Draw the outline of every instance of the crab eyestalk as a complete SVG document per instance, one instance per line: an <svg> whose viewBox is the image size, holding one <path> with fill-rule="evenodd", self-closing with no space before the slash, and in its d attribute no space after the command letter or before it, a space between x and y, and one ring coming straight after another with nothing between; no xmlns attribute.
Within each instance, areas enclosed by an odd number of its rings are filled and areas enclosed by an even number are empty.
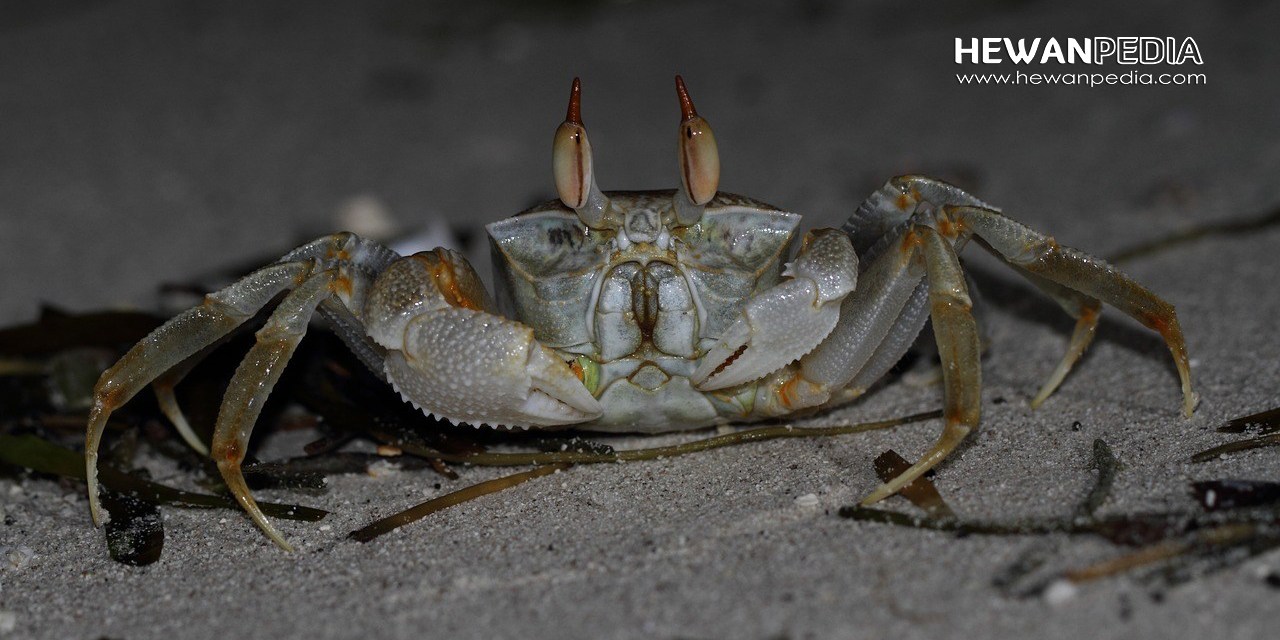
<svg viewBox="0 0 1280 640"><path fill-rule="evenodd" d="M580 116L580 79L574 78L565 122L560 125L556 132L553 144L553 170L559 197L566 206L574 210L581 221L589 227L598 228L605 226L605 215L609 207L609 199L598 188L595 181L591 148Z"/></svg>
<svg viewBox="0 0 1280 640"><path fill-rule="evenodd" d="M679 165L681 173L681 187L675 198L676 218L682 224L694 224L700 219L705 209L705 204L715 196L718 186L720 167L717 145L709 123L697 114L681 76L677 75L675 79L678 98L680 102L682 120L678 131Z"/></svg>

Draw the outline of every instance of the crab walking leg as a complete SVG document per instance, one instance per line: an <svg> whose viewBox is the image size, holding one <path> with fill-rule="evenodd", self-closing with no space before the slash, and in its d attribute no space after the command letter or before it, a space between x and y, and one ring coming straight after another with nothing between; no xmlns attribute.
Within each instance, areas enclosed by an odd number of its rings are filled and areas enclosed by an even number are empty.
<svg viewBox="0 0 1280 640"><path fill-rule="evenodd" d="M1105 262L1068 247L1058 245L1054 240L994 211L970 207L947 208L948 213L966 229L975 234L1011 263L1024 270L1111 305L1160 334L1171 352L1181 380L1184 414L1190 417L1198 401L1193 389L1185 343L1173 306Z"/></svg>
<svg viewBox="0 0 1280 640"><path fill-rule="evenodd" d="M175 394L175 386L202 360L207 348L188 358L154 380L151 385L162 413L169 419L185 442L194 450L205 456L209 456L209 449L199 438L194 431L181 408Z"/></svg>
<svg viewBox="0 0 1280 640"><path fill-rule="evenodd" d="M98 449L109 416L156 378L209 345L214 343L249 319L279 293L296 285L312 270L312 262L291 262L265 267L220 291L207 296L202 304L176 316L155 330L136 345L101 376L94 390L94 397L86 432L86 477L92 519L96 526L102 522L98 497L97 474Z"/></svg>
<svg viewBox="0 0 1280 640"><path fill-rule="evenodd" d="M338 271L332 268L310 278L287 296L256 335L257 341L242 361L230 383L220 408L213 438L212 455L231 493L259 527L279 546L288 551L293 550L280 533L266 518L252 496L241 471L249 438L265 402L306 331L311 317L320 303L332 294Z"/></svg>
<svg viewBox="0 0 1280 640"><path fill-rule="evenodd" d="M356 315L360 312L367 287L398 255L380 244L348 232L341 232L316 239L291 251L280 259L277 263L316 261L323 268L339 268L335 295L319 310L348 347L373 371L382 371L382 353L369 343ZM198 438L176 399L175 388L204 357L247 326L241 325L155 379L151 384L162 413L170 420L188 445L203 455L209 455L208 446Z"/></svg>
<svg viewBox="0 0 1280 640"><path fill-rule="evenodd" d="M1072 317L1077 320L1066 351L1055 369L1029 404L1033 409L1038 408L1058 387L1092 341L1095 335L1101 308L1101 302L1057 283L1019 268L1018 272L1056 302Z"/></svg>
<svg viewBox="0 0 1280 640"><path fill-rule="evenodd" d="M899 248L883 252L859 276L859 286L843 300L837 324L824 341L802 358L794 377L783 382L775 392L780 405L773 409L779 413L827 403L838 392L842 392L875 355L879 347L898 334L902 326L900 322L924 275L918 245L905 235L899 239ZM903 352L914 336L903 338ZM837 402L846 398L839 394L834 398Z"/></svg>
<svg viewBox="0 0 1280 640"><path fill-rule="evenodd" d="M861 395L898 363L915 342L929 316L929 284L922 279L916 286L888 332L882 339L872 355L843 390L844 401Z"/></svg>
<svg viewBox="0 0 1280 640"><path fill-rule="evenodd" d="M200 439L191 426L176 397L176 387L207 355L250 326L246 323L238 326L204 347L152 381L151 386L162 414L172 423L186 443L194 450L204 456L208 456L210 452L207 444Z"/></svg>
<svg viewBox="0 0 1280 640"><path fill-rule="evenodd" d="M980 348L976 325L971 312L972 305L956 253L949 240L930 227L916 226L908 236L922 242L929 283L929 298L935 336L942 363L944 390L944 431L936 444L917 462L897 477L879 487L861 502L865 506L891 496L945 459L978 424L980 417L981 389Z"/></svg>

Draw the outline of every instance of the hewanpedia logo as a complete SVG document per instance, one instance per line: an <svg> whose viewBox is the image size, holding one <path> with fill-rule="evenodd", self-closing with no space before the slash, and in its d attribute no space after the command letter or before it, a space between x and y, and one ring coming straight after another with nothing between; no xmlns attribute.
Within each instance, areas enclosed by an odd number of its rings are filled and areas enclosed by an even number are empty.
<svg viewBox="0 0 1280 640"><path fill-rule="evenodd" d="M1173 72L1157 73L1138 71L1137 65L1204 65L1204 60L1194 38L1154 37L1045 38L1017 39L994 37L955 38L955 64L1004 64L1027 65L1055 63L1062 65L1093 65L1114 64L1132 66L1128 71L1107 73L1101 70L1086 72L1042 72L1028 73L1018 69L1011 73L958 73L955 78L959 84L1002 84L1025 85L1058 84L1095 86L1102 85L1207 85L1207 74L1196 72Z"/></svg>
<svg viewBox="0 0 1280 640"><path fill-rule="evenodd" d="M1061 64L1103 64L1109 61L1127 65L1148 65L1161 64L1180 65L1189 62L1202 66L1203 62L1199 47L1191 36L1179 40L1173 37L1115 37L1065 38L1065 46L1056 38L1017 39L1016 44L1009 38L988 37L980 38L957 38L955 40L955 63L998 64L1008 61L1017 64L1045 63L1054 62Z"/></svg>

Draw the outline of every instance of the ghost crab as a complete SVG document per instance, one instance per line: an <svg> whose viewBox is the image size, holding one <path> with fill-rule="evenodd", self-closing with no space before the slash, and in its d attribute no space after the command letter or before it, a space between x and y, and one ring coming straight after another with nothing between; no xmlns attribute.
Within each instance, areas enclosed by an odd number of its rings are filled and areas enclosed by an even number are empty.
<svg viewBox="0 0 1280 640"><path fill-rule="evenodd" d="M750 421L836 406L857 398L899 360L931 317L943 367L944 428L935 445L908 470L867 495L864 505L888 497L942 461L980 422L979 344L966 283L956 254L972 239L1021 274L1078 320L1065 355L1032 402L1037 407L1058 386L1093 337L1102 301L1116 307L1162 335L1177 365L1187 416L1196 404L1183 337L1173 307L1112 267L1006 218L999 210L948 184L921 176L895 177L863 203L841 229L819 229L805 235L795 256L780 270L800 217L752 199L718 192L719 158L710 126L696 111L678 75L680 187L675 191L603 192L596 185L591 148L580 115L580 84L574 79L567 117L554 136L553 165L559 199L488 225L497 275L495 304L464 257L444 248L405 257L347 232L319 238L216 293L152 332L103 374L96 387L85 441L88 487L93 522L101 523L96 480L98 447L109 414L151 383L163 409L192 447L212 455L231 492L265 534L286 550L291 547L260 511L240 472L246 446L260 409L318 309L360 359L421 411L455 422L537 428L564 426L601 431L668 431ZM279 295L284 295L228 386L209 451L195 438L172 394L172 387L201 355Z"/></svg>

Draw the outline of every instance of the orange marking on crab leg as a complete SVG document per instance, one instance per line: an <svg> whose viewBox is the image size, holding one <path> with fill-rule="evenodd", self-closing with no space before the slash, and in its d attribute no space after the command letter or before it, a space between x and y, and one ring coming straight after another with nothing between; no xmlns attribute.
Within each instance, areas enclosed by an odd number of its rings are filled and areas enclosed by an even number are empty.
<svg viewBox="0 0 1280 640"><path fill-rule="evenodd" d="M779 405L789 413L803 409L815 408L830 399L830 393L827 386L806 378L799 367L794 367L785 380L773 387L772 392L777 399Z"/></svg>
<svg viewBox="0 0 1280 640"><path fill-rule="evenodd" d="M798 390L796 388L800 378L798 371L790 377L787 381L780 386L778 393L779 401L788 409L793 409L796 403Z"/></svg>
<svg viewBox="0 0 1280 640"><path fill-rule="evenodd" d="M1154 313L1144 315L1141 319L1145 325L1158 332L1164 339L1173 356L1180 377L1184 398L1184 415L1191 416L1198 399L1192 390L1189 359L1187 354L1185 341L1178 321L1171 306L1166 313L1158 315Z"/></svg>
<svg viewBox="0 0 1280 640"><path fill-rule="evenodd" d="M332 294L332 286L338 275L337 270L329 270L313 276L287 296L256 335L255 344L245 356L229 384L220 407L212 441L212 455L229 490L260 529L282 549L293 549L259 509L241 473L241 464L257 419L272 390L308 328L308 323L317 306Z"/></svg>
<svg viewBox="0 0 1280 640"><path fill-rule="evenodd" d="M456 274L455 267L447 252L441 249L436 249L435 254L439 261L428 261L427 265L436 285L449 304L456 307L460 307L483 312L484 308L482 301L476 300L466 292L460 284Z"/></svg>
<svg viewBox="0 0 1280 640"><path fill-rule="evenodd" d="M1093 340L1100 315L1100 302L1087 297L1080 310L1075 327L1066 352L1056 368L1030 403L1031 408L1037 408L1058 388L1072 368Z"/></svg>
<svg viewBox="0 0 1280 640"><path fill-rule="evenodd" d="M920 235L913 229L904 233L901 240L899 249L902 257L908 259L915 257L917 248L921 246L922 242Z"/></svg>
<svg viewBox="0 0 1280 640"><path fill-rule="evenodd" d="M981 375L976 324L971 312L971 303L957 257L949 241L931 227L918 227L917 235L921 236L928 275L929 295L934 332L942 363L945 412L945 426L941 436L931 449L907 470L892 480L880 486L862 501L862 505L869 505L892 495L940 463L978 426L981 410Z"/></svg>
<svg viewBox="0 0 1280 640"><path fill-rule="evenodd" d="M1017 267L1087 296L1111 305L1159 333L1164 339L1171 353L1180 377L1184 414L1190 416L1199 400L1193 391L1185 342L1172 305L1105 262L1070 248L1058 245L1055 241L993 211L975 207L956 207L955 214L991 248Z"/></svg>
<svg viewBox="0 0 1280 640"><path fill-rule="evenodd" d="M354 292L352 279L345 275L341 275L335 279L331 285L331 290L349 300Z"/></svg>

